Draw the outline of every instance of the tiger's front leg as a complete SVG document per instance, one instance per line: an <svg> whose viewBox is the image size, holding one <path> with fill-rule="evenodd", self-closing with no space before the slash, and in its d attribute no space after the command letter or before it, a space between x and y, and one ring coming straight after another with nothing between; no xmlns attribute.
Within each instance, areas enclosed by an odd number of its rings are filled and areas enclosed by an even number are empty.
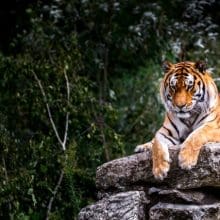
<svg viewBox="0 0 220 220"><path fill-rule="evenodd" d="M219 142L220 140L220 130L217 124L215 123L209 123L207 124L202 126L193 131L183 143L181 146L181 149L179 155L179 166L183 169L189 170L190 169L197 164L198 159L200 151L203 146L209 142Z"/></svg>
<svg viewBox="0 0 220 220"><path fill-rule="evenodd" d="M163 133L159 130L155 136L152 148L153 166L153 174L156 179L158 179L162 180L166 177L168 172L170 168L170 159L169 154L168 147L174 145L170 138Z"/></svg>

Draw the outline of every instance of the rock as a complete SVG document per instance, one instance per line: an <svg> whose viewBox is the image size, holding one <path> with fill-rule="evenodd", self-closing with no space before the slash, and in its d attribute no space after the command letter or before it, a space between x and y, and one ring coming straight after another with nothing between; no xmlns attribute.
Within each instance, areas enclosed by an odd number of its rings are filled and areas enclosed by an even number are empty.
<svg viewBox="0 0 220 220"><path fill-rule="evenodd" d="M200 192L192 192L194 191L182 192L178 190L172 189L170 190L164 190L160 191L158 195L161 196L161 199L164 199L178 203L187 203L202 204L204 200L205 196L205 194Z"/></svg>
<svg viewBox="0 0 220 220"><path fill-rule="evenodd" d="M180 205L164 203L158 203L150 209L149 214L149 219L152 220L159 220L157 219L164 220L214 220L220 220L220 203L217 203L209 205L200 205L202 206L196 205Z"/></svg>
<svg viewBox="0 0 220 220"><path fill-rule="evenodd" d="M162 181L155 180L152 171L152 166L151 151L149 151L114 160L104 164L97 168L96 179L96 184L98 191L98 197L99 201L82 209L78 216L78 220L159 220L220 220L220 143L215 143L204 146L200 154L197 165L192 170L182 170L178 165L178 149L169 149L171 160L172 160L170 170L167 177Z"/></svg>
<svg viewBox="0 0 220 220"><path fill-rule="evenodd" d="M131 191L127 192L124 192L104 198L96 203L92 205L86 207L82 209L78 216L78 220L146 220L145 211L146 204L150 203L149 202L146 198L145 196L145 192L141 191Z"/></svg>
<svg viewBox="0 0 220 220"><path fill-rule="evenodd" d="M154 180L153 175L151 171L152 163L151 158L151 154L150 150L145 152L136 154L126 157L114 160L106 163L97 168L96 177L96 185L98 189L102 189L106 190L111 188L113 189L117 189L122 190L129 186L139 182L153 181Z"/></svg>
<svg viewBox="0 0 220 220"><path fill-rule="evenodd" d="M220 197L220 196L215 194L219 194L217 190L209 189L205 189L197 191L198 190L186 190L182 191L175 189L161 189L153 187L149 189L148 194L152 201L159 201L167 203L184 204L196 204L200 205L205 204L210 204L218 202Z"/></svg>
<svg viewBox="0 0 220 220"><path fill-rule="evenodd" d="M172 161L170 170L167 177L162 182L155 180L152 174L152 165L151 152L149 151L114 160L104 164L97 168L96 179L96 184L97 188L101 191L114 191L112 190L121 191L131 190L133 186L161 185L166 186L170 188L185 189L198 188L206 186L220 187L220 143L211 144L207 144L202 150L200 154L198 162L196 166L190 170L182 170L178 165L178 150L174 149L169 149L170 154Z"/></svg>

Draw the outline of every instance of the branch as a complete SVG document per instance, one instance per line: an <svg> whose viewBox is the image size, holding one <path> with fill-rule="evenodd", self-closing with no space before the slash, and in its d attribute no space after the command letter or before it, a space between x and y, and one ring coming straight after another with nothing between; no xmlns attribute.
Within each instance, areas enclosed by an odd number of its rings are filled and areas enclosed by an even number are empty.
<svg viewBox="0 0 220 220"><path fill-rule="evenodd" d="M58 140L58 141L62 147L63 151L67 150L66 149L66 147L63 143L58 132L55 124L50 110L50 106L49 106L46 94L40 80L39 79L35 73L36 72L32 72L35 78L38 83L40 89L43 96L46 107L50 121L55 134Z"/></svg>
<svg viewBox="0 0 220 220"><path fill-rule="evenodd" d="M3 168L4 168L5 178L7 185L9 182L8 175L6 165L4 156L2 156ZM11 196L9 196L10 198L9 197L8 201L9 213L12 209L11 200Z"/></svg>
<svg viewBox="0 0 220 220"><path fill-rule="evenodd" d="M67 99L69 105L70 91L70 87L68 77L66 73L66 71L64 68L64 74L66 82L67 94Z"/></svg>
<svg viewBox="0 0 220 220"><path fill-rule="evenodd" d="M68 127L69 123L69 112L67 112L66 116L65 131L64 135L63 146L65 148L64 151L66 148L66 144L68 133L68 129L69 125Z"/></svg>
<svg viewBox="0 0 220 220"><path fill-rule="evenodd" d="M37 76L34 72L32 72L39 86L41 92L43 96L46 107L51 124L58 141L60 144L64 152L65 152L68 133L69 123L69 114L70 116L69 110L66 114L65 126L65 130L64 134L63 141L61 139L55 124L52 116L45 91L41 83L41 82ZM60 186L62 182L64 174L64 172L62 169L57 183L53 191L52 196L48 204L47 209L46 220L48 220L52 207L53 202ZM64 67L64 74L66 82L67 96L67 107L69 107L70 93L70 86L67 74L66 75L66 70Z"/></svg>
<svg viewBox="0 0 220 220"><path fill-rule="evenodd" d="M63 142L63 145L66 146L67 137L68 133L69 117L69 110L66 115L65 130ZM67 106L69 106L70 92L70 86L67 74L66 75L66 71L64 68L64 74L66 82L67 96Z"/></svg>
<svg viewBox="0 0 220 220"><path fill-rule="evenodd" d="M64 173L64 171L62 170L59 177L58 181L54 190L53 193L52 197L51 197L49 202L47 208L46 220L49 220L49 216L51 211L52 205L56 195L61 184L63 179Z"/></svg>

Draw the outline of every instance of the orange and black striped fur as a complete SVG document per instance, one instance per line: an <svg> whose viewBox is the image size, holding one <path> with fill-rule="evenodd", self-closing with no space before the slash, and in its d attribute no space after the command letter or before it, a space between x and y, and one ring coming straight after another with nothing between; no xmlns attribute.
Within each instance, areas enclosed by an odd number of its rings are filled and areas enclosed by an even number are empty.
<svg viewBox="0 0 220 220"><path fill-rule="evenodd" d="M206 70L205 68L205 64L200 62L181 62L176 64L172 64L167 61L164 65L165 74L160 89L160 94L164 105L166 109L166 115L162 127L157 131L155 136L151 142L137 146L135 152L145 151L148 148L152 148L153 162L153 173L156 179L162 179L166 177L170 167L170 161L168 148L173 146L180 147L180 150L178 158L180 167L184 169L190 169L196 164L201 147L208 142L220 142L220 102L217 88L212 78Z"/></svg>

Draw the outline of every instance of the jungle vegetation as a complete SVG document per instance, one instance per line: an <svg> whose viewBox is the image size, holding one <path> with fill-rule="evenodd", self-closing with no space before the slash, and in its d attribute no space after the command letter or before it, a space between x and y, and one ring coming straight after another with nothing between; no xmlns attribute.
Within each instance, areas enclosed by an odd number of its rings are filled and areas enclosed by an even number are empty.
<svg viewBox="0 0 220 220"><path fill-rule="evenodd" d="M18 0L8 2L0 7L0 23L1 27L0 42L0 168L0 219L32 220L47 219L76 219L79 210L96 199L95 172L97 167L107 161L133 153L134 146L152 138L154 133L162 122L164 112L159 95L159 84L163 74L160 66L165 59L174 62L185 60L204 60L212 71L217 83L220 75L220 40L219 36L220 2L216 0L157 0L122 0L67 0Z"/></svg>

